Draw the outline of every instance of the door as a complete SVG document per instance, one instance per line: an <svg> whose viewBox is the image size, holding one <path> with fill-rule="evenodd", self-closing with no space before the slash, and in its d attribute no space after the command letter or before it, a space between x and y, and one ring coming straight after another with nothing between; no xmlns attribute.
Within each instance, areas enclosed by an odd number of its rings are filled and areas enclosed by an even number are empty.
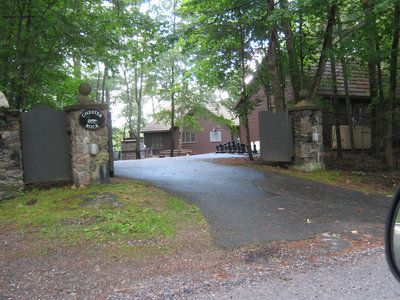
<svg viewBox="0 0 400 300"><path fill-rule="evenodd" d="M260 148L260 155L263 161L278 162L290 162L293 156L293 141L292 120L287 111L274 113L275 112L264 111L259 112Z"/></svg>
<svg viewBox="0 0 400 300"><path fill-rule="evenodd" d="M25 184L34 183L66 181L71 181L69 149L69 141L67 133L67 127L66 114L64 111L56 110L48 106L41 105L36 108L28 112L23 112L21 116L21 132L23 155L24 179Z"/></svg>

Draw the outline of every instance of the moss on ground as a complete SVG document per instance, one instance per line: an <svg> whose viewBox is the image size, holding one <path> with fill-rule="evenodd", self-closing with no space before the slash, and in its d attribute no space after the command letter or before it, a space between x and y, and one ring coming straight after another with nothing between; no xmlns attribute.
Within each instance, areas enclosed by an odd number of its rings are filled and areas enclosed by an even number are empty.
<svg viewBox="0 0 400 300"><path fill-rule="evenodd" d="M137 256L143 256L148 252L165 252L169 245L155 246L159 240L172 240L181 229L194 226L199 232L206 223L203 217L197 208L170 194L147 184L132 180L116 178L111 184L90 187L83 189L79 189L68 187L28 191L15 198L0 202L0 228L17 232L28 240L32 240L32 254L42 256L59 247L72 247L82 243L112 245L123 252Z"/></svg>

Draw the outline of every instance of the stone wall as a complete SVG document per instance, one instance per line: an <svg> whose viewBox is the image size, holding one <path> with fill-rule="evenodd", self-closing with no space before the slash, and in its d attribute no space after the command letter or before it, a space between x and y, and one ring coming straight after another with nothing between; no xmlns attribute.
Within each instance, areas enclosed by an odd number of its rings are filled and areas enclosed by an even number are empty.
<svg viewBox="0 0 400 300"><path fill-rule="evenodd" d="M323 145L322 122L322 111L316 107L310 106L298 106L290 109L290 115L293 120L293 135L294 157L294 161L290 168L308 172L319 169L324 169L323 154Z"/></svg>
<svg viewBox="0 0 400 300"><path fill-rule="evenodd" d="M20 132L20 111L8 110L4 108L0 108L0 200L1 200L15 196L24 189L23 179L22 158Z"/></svg>
<svg viewBox="0 0 400 300"><path fill-rule="evenodd" d="M121 143L121 160L135 160L136 158L136 138L124 138L122 142ZM140 138L140 159L142 159L146 158L146 149L144 145L144 138Z"/></svg>
<svg viewBox="0 0 400 300"><path fill-rule="evenodd" d="M109 140L108 127L109 122L108 117L109 106L105 104L77 104L63 108L67 113L67 126L71 144L71 163L73 182L76 186L106 183L109 179L109 155L108 144ZM102 113L105 118L105 125L95 130L90 130L83 128L79 122L81 113L86 110L96 110Z"/></svg>
<svg viewBox="0 0 400 300"><path fill-rule="evenodd" d="M112 138L109 134L111 123L108 105L95 103L88 97L92 88L84 82L79 88L80 95L77 104L69 106L64 108L67 114L67 129L70 140L71 169L73 178L73 182L76 186L105 183L109 181L110 171L110 147L109 142ZM21 121L21 112L8 109L9 105L3 93L0 90L0 200L15 196L24 189L24 178L22 162Z"/></svg>

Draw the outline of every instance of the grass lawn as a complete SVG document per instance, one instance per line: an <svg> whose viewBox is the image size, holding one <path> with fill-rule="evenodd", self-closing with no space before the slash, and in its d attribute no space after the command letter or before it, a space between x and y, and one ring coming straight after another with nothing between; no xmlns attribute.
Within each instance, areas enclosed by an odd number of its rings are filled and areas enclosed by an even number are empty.
<svg viewBox="0 0 400 300"><path fill-rule="evenodd" d="M31 241L28 251L32 254L39 255L44 255L53 250L81 245L84 241L85 245L110 245L128 256L146 257L152 254L162 254L169 251L174 251L186 243L175 241L180 233L189 229L203 233L202 238L204 245L211 244L206 222L197 208L187 204L182 200L168 193L141 182L126 179L116 178L109 184L80 189L68 187L28 191L16 198L0 202L0 229L4 232L14 233L24 237L25 241Z"/></svg>

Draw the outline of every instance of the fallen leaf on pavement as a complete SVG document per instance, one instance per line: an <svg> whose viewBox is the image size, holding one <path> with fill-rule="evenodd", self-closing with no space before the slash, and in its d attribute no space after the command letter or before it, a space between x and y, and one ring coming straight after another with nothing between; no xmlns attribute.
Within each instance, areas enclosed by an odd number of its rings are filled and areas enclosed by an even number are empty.
<svg viewBox="0 0 400 300"><path fill-rule="evenodd" d="M225 273L223 274L216 274L214 275L218 280L223 281L227 280L227 279L233 275Z"/></svg>
<svg viewBox="0 0 400 300"><path fill-rule="evenodd" d="M290 281L293 279L284 277L279 277L279 279L286 281Z"/></svg>

